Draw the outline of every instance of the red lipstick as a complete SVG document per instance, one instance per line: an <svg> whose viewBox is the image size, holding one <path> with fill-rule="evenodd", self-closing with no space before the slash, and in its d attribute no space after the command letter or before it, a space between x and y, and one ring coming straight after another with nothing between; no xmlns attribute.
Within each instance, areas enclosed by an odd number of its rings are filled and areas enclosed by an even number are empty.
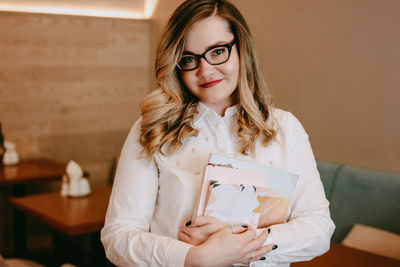
<svg viewBox="0 0 400 267"><path fill-rule="evenodd" d="M201 87L206 88L210 88L215 86L220 83L223 79L218 79L220 80L216 80L207 82L200 84Z"/></svg>

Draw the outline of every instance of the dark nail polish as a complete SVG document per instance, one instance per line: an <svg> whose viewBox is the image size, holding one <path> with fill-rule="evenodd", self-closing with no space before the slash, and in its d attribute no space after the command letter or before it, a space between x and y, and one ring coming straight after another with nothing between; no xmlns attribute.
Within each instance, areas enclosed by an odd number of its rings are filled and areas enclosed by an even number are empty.
<svg viewBox="0 0 400 267"><path fill-rule="evenodd" d="M246 225L242 225L243 228L248 228L248 226Z"/></svg>
<svg viewBox="0 0 400 267"><path fill-rule="evenodd" d="M265 260L266 258L265 257L261 257L260 260Z"/></svg>
<svg viewBox="0 0 400 267"><path fill-rule="evenodd" d="M271 231L271 229L268 229L268 235Z"/></svg>
<svg viewBox="0 0 400 267"><path fill-rule="evenodd" d="M191 221L189 221L185 224L187 227L191 225Z"/></svg>
<svg viewBox="0 0 400 267"><path fill-rule="evenodd" d="M272 248L272 250L274 250L279 246L276 245L275 244Z"/></svg>

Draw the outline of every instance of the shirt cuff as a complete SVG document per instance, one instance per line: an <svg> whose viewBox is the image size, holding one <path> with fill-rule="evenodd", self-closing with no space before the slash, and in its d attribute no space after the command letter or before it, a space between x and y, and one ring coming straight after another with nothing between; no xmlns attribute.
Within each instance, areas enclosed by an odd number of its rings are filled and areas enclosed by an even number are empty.
<svg viewBox="0 0 400 267"><path fill-rule="evenodd" d="M175 245L169 249L169 250L167 254L169 256L167 260L167 266L174 266L172 267L178 266L176 267L181 266L183 267L186 259L186 256L189 250L192 246L192 245L181 241L177 241Z"/></svg>

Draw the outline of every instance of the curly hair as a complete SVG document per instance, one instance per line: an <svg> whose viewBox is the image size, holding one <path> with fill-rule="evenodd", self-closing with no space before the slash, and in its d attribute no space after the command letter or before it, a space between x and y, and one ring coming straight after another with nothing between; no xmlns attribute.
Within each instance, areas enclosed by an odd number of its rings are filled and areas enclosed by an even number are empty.
<svg viewBox="0 0 400 267"><path fill-rule="evenodd" d="M241 143L241 154L255 153L255 142L258 138L262 138L262 144L266 145L275 138L276 132L268 122L271 113L272 99L260 74L256 52L248 25L238 9L227 0L187 0L178 7L169 20L159 43L156 55L155 68L156 79L159 89L148 95L141 103L141 119L139 143L143 146L142 156L151 159L155 153L172 153L181 147L183 139L190 136L197 136L198 132L192 125L198 99L188 91L180 78L179 70L176 66L183 52L185 36L192 25L197 22L213 15L219 16L228 22L232 33L237 41L240 66L238 87L235 91L236 102L239 116L237 134Z"/></svg>

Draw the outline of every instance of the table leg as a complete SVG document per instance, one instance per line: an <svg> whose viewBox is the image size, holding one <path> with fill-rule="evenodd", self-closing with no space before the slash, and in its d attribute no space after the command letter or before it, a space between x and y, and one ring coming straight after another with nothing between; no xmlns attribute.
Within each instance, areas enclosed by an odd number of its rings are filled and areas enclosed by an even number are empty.
<svg viewBox="0 0 400 267"><path fill-rule="evenodd" d="M71 259L69 257L68 259L69 249L68 244L66 244L66 240L64 235L59 232L55 230L51 229L51 233L53 250L53 254L51 258L51 262L48 264L51 266L60 266L64 263L67 262L71 263Z"/></svg>
<svg viewBox="0 0 400 267"><path fill-rule="evenodd" d="M92 266L102 266L102 267L106 266L107 262L103 245L102 244L100 238L100 232L94 232L90 234L91 242L91 260Z"/></svg>
<svg viewBox="0 0 400 267"><path fill-rule="evenodd" d="M13 234L14 232L14 249L16 257L18 257L23 258L27 256L27 227L26 216L24 213L14 209L13 213L14 225ZM15 197L19 197L24 196L26 192L25 185L21 184L18 184L13 186L13 196Z"/></svg>

